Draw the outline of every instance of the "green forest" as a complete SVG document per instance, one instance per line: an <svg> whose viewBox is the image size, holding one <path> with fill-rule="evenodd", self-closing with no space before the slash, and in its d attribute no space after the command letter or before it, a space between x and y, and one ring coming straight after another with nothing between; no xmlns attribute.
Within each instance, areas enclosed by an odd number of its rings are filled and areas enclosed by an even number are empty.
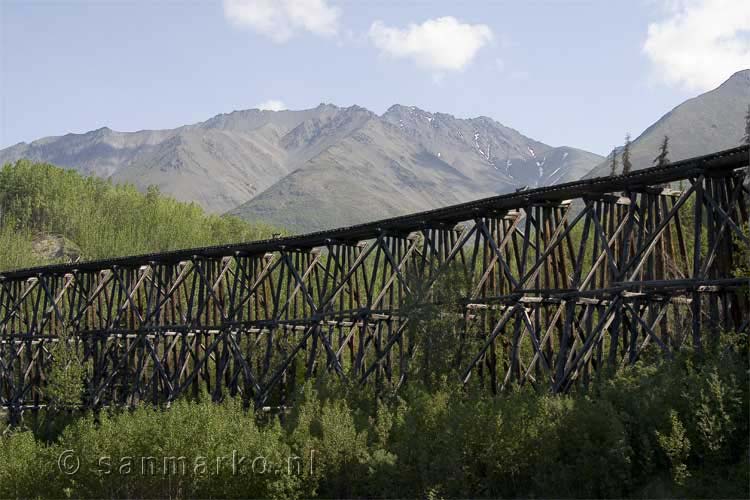
<svg viewBox="0 0 750 500"><path fill-rule="evenodd" d="M235 217L208 215L197 204L179 202L163 195L153 186L144 194L131 185L115 185L106 180L94 177L84 177L72 170L61 169L52 165L21 160L13 164L6 164L0 171L0 271L65 261L75 258L87 260L263 239L281 231L265 224L249 224ZM56 258L43 251L35 251L35 245L49 241L53 237L64 242L62 252L67 255Z"/></svg>
<svg viewBox="0 0 750 500"><path fill-rule="evenodd" d="M215 404L207 394L184 398L167 407L105 408L95 413L69 410L70 395L80 393L80 375L75 369L56 373L51 380L60 401L17 427L5 426L0 442L0 497L83 498L272 498L409 497L436 498L476 497L633 498L747 498L750 494L750 393L747 336L726 332L700 354L685 348L671 360L645 356L635 366L613 373L600 373L591 384L561 396L536 391L529 384L496 396L462 386L448 364L437 362L398 391L376 392L322 376L296 388L288 407L276 412L248 409L232 397ZM49 165L20 161L0 170L0 271L76 258L91 259L265 238L281 230L262 224L249 224L238 219L205 214L197 205L178 202L150 188L145 194L130 186L121 186ZM39 242L53 234L73 251L53 258L39 251Z"/></svg>

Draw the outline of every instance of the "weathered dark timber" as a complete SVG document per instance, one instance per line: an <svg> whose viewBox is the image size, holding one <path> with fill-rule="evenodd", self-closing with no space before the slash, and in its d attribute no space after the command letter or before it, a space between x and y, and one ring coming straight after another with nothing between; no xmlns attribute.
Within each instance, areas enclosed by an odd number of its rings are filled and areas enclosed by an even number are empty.
<svg viewBox="0 0 750 500"><path fill-rule="evenodd" d="M340 229L278 239L12 271L0 274L0 405L15 415L47 405L46 384L54 345L61 339L75 346L87 367L85 405L91 407L170 401L182 395L207 391L215 400L234 394L255 405L281 404L303 379L327 374L382 388L399 388L416 369L415 358L425 345L418 333L424 320L415 305L442 301L434 288L464 282L462 297L439 310L455 346L453 371L464 384L476 384L494 393L514 384L532 384L540 390L567 391L599 371L633 363L649 350L668 357L687 344L698 350L725 330L747 331L750 306L746 292L750 279L732 274L750 243L740 228L747 223L750 193L744 183L749 147L743 147L615 177L599 178L526 191ZM683 180L688 184L683 193L660 187Z"/></svg>

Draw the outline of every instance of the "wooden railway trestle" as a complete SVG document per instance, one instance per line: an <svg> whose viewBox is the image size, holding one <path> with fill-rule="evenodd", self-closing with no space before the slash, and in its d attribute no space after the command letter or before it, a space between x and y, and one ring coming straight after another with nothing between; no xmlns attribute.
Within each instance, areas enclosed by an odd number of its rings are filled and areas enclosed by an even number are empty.
<svg viewBox="0 0 750 500"><path fill-rule="evenodd" d="M207 390L216 400L233 394L256 406L282 403L298 381L325 373L365 384L398 387L410 373L420 341L415 333L420 321L405 304L436 302L435 283L442 289L463 283L463 295L445 308L452 342L462 354L454 359L461 382L496 392L513 383L529 383L542 390L566 391L598 370L634 363L647 349L668 357L686 344L698 349L725 330L748 333L748 276L735 276L739 258L747 258L750 242L741 227L748 222L749 189L744 182L749 153L747 146L616 177L592 179L527 191L331 231L263 241L0 273L0 405L15 415L47 405L46 387L55 346L62 341L75 348L86 367L84 404L88 407L171 401L183 394ZM686 184L680 192L664 186L679 182Z"/></svg>

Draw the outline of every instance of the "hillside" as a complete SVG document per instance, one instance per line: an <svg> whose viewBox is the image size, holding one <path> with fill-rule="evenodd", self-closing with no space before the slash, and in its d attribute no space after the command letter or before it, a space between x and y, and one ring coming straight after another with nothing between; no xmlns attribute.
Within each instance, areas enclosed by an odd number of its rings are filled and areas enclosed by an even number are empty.
<svg viewBox="0 0 750 500"><path fill-rule="evenodd" d="M369 220L509 191L525 185L536 186L577 178L599 162L602 157L572 148L554 148L485 117L467 119L396 105L380 116L358 106L343 108L324 103L316 108L298 111L277 111L247 110L218 115L206 121L170 130L119 132L104 128L83 134L70 134L19 144L0 151L0 164L22 158L55 164L122 183L132 183L144 192L150 184L181 201L195 201L211 213L221 213L231 210L242 217L286 224L299 232ZM356 203L342 205L348 199Z"/></svg>
<svg viewBox="0 0 750 500"><path fill-rule="evenodd" d="M206 214L198 205L182 203L151 189L144 195L131 186L119 186L95 177L84 177L75 172L44 164L21 161L0 168L0 270L81 259L94 259L207 245L251 240L267 237L278 231L264 224L248 224L236 218Z"/></svg>
<svg viewBox="0 0 750 500"><path fill-rule="evenodd" d="M653 166L653 160L665 135L669 137L669 159L675 161L726 149L737 146L744 134L745 113L750 102L750 68L736 73L720 86L715 89L688 100L676 107L648 128L633 141L631 147L631 159L634 169L639 169ZM585 177L595 177L610 174L611 154L608 159L589 172ZM621 153L618 153L618 172L622 168Z"/></svg>

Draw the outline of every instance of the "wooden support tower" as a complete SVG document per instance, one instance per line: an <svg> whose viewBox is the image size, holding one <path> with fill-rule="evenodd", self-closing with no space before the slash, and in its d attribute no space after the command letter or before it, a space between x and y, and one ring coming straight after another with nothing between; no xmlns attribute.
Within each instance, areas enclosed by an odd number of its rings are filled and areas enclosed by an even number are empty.
<svg viewBox="0 0 750 500"><path fill-rule="evenodd" d="M422 366L416 359L430 354L432 340L449 338L450 353L444 354L459 382L497 393L515 384L531 384L540 391L564 392L586 383L599 371L634 364L646 351L669 357L687 345L700 350L724 331L749 332L748 276L735 276L740 259L750 255L750 242L742 227L748 223L748 146L615 177L592 179L516 193L352 227L294 237L0 273L0 405L14 416L44 407L53 347L62 340L75 347L86 368L86 407L168 402L203 390L219 401L227 395L241 397L249 406L283 405L298 383L323 375L396 390ZM419 331L439 316L441 331ZM683 192L663 187L682 180L687 186Z"/></svg>

